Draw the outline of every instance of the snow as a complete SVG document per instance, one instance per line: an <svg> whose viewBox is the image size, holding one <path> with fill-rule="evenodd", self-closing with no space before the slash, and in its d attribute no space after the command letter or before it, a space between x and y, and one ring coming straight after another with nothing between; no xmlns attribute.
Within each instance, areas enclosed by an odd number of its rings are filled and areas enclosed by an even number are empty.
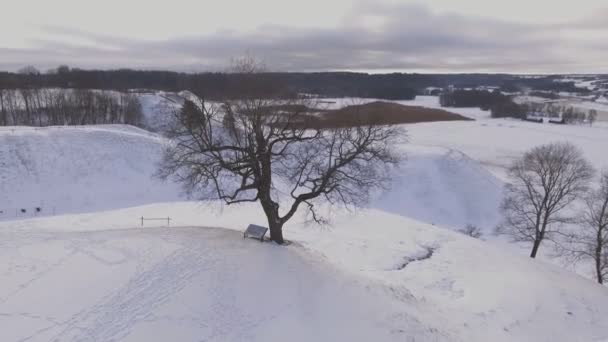
<svg viewBox="0 0 608 342"><path fill-rule="evenodd" d="M151 131L162 131L166 128L174 112L178 110L183 105L184 99L177 95L172 93L160 92L155 93L150 93L136 94L142 106L142 111L144 118L144 126Z"/></svg>
<svg viewBox="0 0 608 342"><path fill-rule="evenodd" d="M331 340L400 340L404 334L395 331L393 327L408 329L411 324L406 316L399 316L392 312L388 295L372 296L362 284L290 248L262 244L240 238L238 233L223 229L192 228L152 229L76 232L46 232L14 231L10 236L15 245L3 246L0 258L3 262L0 291L0 336L3 341L166 341L170 340L189 341L278 341L288 336L291 341Z"/></svg>
<svg viewBox="0 0 608 342"><path fill-rule="evenodd" d="M164 183L153 177L162 149L163 138L132 126L113 125L101 126L32 128L26 127L0 127L0 220L25 216L83 212L119 208L162 201L168 201L180 198L180 191L175 185ZM40 208L41 212L37 214L35 208Z"/></svg>
<svg viewBox="0 0 608 342"><path fill-rule="evenodd" d="M608 161L605 157L605 149L608 144L608 126L598 124L593 126L563 125L541 124L510 119L491 119L465 122L449 122L425 123L407 126L411 145L435 146L455 149L465 154L485 167L500 179L504 179L505 169L513 159L535 146L552 142L563 141L568 141L579 147L583 152L586 158L598 169L608 167Z"/></svg>
<svg viewBox="0 0 608 342"><path fill-rule="evenodd" d="M491 232L499 221L498 204L502 196L503 183L492 174L464 153L449 147L428 147L423 144L414 144L404 149L407 154L407 161L394 175L389 191L383 193L371 204L376 208L403 216L458 230L463 228L468 224L475 224L485 232ZM409 130L416 132L415 128Z"/></svg>
<svg viewBox="0 0 608 342"><path fill-rule="evenodd" d="M591 110L596 110L598 115L597 118L598 121L608 121L608 104L603 96L596 99L596 95L592 95L587 97L576 96L568 98L555 99L555 100L531 96L518 96L513 100L520 104L530 103L543 104L549 104L564 108L571 108L588 113Z"/></svg>
<svg viewBox="0 0 608 342"><path fill-rule="evenodd" d="M608 338L608 289L554 266L501 250L498 246L403 217L372 209L355 214L336 213L333 225L327 229L312 228L299 217L286 228L286 233L295 242L289 247L281 247L241 238L240 233L201 227L206 226L242 230L249 222L264 222L256 204L219 208L214 203L203 207L194 203L172 202L107 212L32 219L0 224L3 245L0 251L0 302L0 330L16 340L34 335L32 341L53 339L98 341L115 340L281 340L286 336L295 341L315 340L510 341L596 341ZM136 228L137 217L160 214L172 216L176 225L170 228ZM429 259L410 261L424 254L427 247L434 250Z"/></svg>
<svg viewBox="0 0 608 342"><path fill-rule="evenodd" d="M0 263L0 340L5 341L109 341L223 340L296 341L322 340L503 341L604 341L608 339L608 289L553 264L551 258L529 259L516 248L492 236L492 229L500 218L498 210L507 165L529 148L544 143L567 140L580 147L596 169L607 167L608 126L587 127L538 124L506 119L489 119L487 112L464 108L457 111L478 121L442 122L407 125L409 144L401 147L409 159L396 173L389 191L377 194L368 208L355 213L333 209L331 227L311 226L301 214L288 223L285 234L294 243L286 248L242 239L239 234L249 223L267 225L257 204L235 206L184 202L177 185L163 182L153 177L165 140L158 135L133 127L120 125L40 128L13 127L0 129ZM484 240L473 239L454 231L470 223L482 228ZM437 98L429 96L399 103L438 107ZM170 229L161 221L140 222L140 217L172 217ZM43 217L29 218L40 205ZM151 107L159 98L148 98Z"/></svg>
<svg viewBox="0 0 608 342"><path fill-rule="evenodd" d="M585 88L590 90L594 90L600 82L607 80L600 75L588 75L581 77L565 77L561 79L555 80L558 82L574 82L575 86L581 88Z"/></svg>

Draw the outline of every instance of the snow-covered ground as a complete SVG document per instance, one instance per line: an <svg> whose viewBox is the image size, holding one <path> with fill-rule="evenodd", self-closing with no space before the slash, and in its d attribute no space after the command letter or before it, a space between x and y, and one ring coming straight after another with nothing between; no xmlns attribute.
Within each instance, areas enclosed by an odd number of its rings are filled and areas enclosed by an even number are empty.
<svg viewBox="0 0 608 342"><path fill-rule="evenodd" d="M240 238L240 234L226 229L195 228L103 230L99 228L84 232L22 229L13 231L4 226L1 232L0 271L0 341L279 341L287 339L291 341L367 341L372 340L401 341L412 331L431 342L435 333L420 330L423 325L398 309L387 292L369 290L362 282L343 274L294 248L283 248Z"/></svg>
<svg viewBox="0 0 608 342"><path fill-rule="evenodd" d="M493 245L417 221L375 210L365 210L357 214L336 213L332 228L322 229L308 225L299 217L287 227L286 233L295 243L285 248L241 238L238 232L200 227L223 227L240 231L249 222L263 223L261 212L255 204L221 208L184 202L158 204L107 212L32 219L0 224L0 334L3 340L51 341L153 341L176 340L236 341L245 340L274 341L346 340L357 341L601 341L608 338L608 289L557 267L507 252ZM138 227L140 216L166 215L172 217L172 228Z"/></svg>
<svg viewBox="0 0 608 342"><path fill-rule="evenodd" d="M311 226L300 215L287 225L285 235L295 243L285 248L242 239L233 230L242 231L248 223L266 224L261 211L255 204L232 207L183 201L178 185L161 182L153 177L164 139L155 134L129 126L57 127L37 129L22 127L0 128L0 315L0 341L59 341L273 340L528 341L605 341L608 337L608 289L548 262L548 258L533 259L490 235L500 217L498 211L507 164L532 146L565 139L580 147L597 168L607 167L608 127L546 125L510 120L490 120L487 112L463 108L455 111L478 119L470 122L443 122L407 125L409 144L402 147L409 159L396 173L391 189L376 196L369 208L354 214L335 209L331 227ZM452 231L470 223L481 227L487 241L477 240ZM437 97L421 97L402 103L438 108ZM171 217L171 228L162 227L163 221L141 223L141 217ZM159 99L149 98L151 106Z"/></svg>

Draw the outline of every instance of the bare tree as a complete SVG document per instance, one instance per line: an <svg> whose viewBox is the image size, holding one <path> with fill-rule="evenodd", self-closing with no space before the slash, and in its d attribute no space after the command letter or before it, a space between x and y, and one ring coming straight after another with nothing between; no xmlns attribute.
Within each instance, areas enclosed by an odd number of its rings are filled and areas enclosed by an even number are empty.
<svg viewBox="0 0 608 342"><path fill-rule="evenodd" d="M465 227L459 230L461 233L474 238L480 238L482 235L480 228L475 225L471 224L467 224Z"/></svg>
<svg viewBox="0 0 608 342"><path fill-rule="evenodd" d="M570 143L554 143L537 147L525 153L523 157L513 163L509 170L509 176L512 182L506 188L506 193L501 208L505 217L504 221L498 228L498 232L510 235L517 241L528 241L533 243L530 257L535 258L542 242L546 239L553 239L554 233L559 233L559 225L571 221L570 217L564 215L564 210L575 200L585 193L589 181L593 176L593 169L583 156L580 150Z"/></svg>
<svg viewBox="0 0 608 342"><path fill-rule="evenodd" d="M566 256L572 257L576 260L585 259L593 261L596 280L602 285L608 277L608 169L602 173L599 189L591 193L586 199L586 205L585 210L581 215L581 228L566 235L565 243L561 245L560 252L566 252Z"/></svg>
<svg viewBox="0 0 608 342"><path fill-rule="evenodd" d="M588 121L590 126L592 126L597 119L598 111L594 109L590 110L588 115L587 118Z"/></svg>
<svg viewBox="0 0 608 342"><path fill-rule="evenodd" d="M259 202L267 218L271 240L283 244L283 226L301 207L305 207L314 221L321 223L324 219L315 205L318 200L355 207L364 203L372 190L385 184L390 166L398 162L399 158L393 149L395 142L404 135L398 128L389 126L358 126L328 129L320 127L306 127L305 122L315 111L314 104L302 99L285 98L284 88L274 85L271 74L259 72L259 67L250 59L238 63L231 78L235 81L225 95L226 99L218 103L202 102L198 105L188 101L177 114L175 123L168 133L173 142L167 149L158 173L163 177L173 177L183 184L185 190L204 199L219 199L230 205L243 202Z"/></svg>
<svg viewBox="0 0 608 342"><path fill-rule="evenodd" d="M8 90L4 89L0 87L0 126L4 126L8 125L8 113L6 101Z"/></svg>

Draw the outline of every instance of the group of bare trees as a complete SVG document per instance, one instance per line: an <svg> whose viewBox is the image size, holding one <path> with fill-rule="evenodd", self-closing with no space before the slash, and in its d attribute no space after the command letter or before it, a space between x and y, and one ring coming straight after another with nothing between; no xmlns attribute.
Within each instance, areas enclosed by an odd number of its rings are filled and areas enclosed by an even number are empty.
<svg viewBox="0 0 608 342"><path fill-rule="evenodd" d="M506 194L501 207L504 215L504 222L498 227L498 231L509 235L518 241L530 242L532 246L530 257L535 258L542 243L546 240L556 242L557 250L575 259L588 258L594 261L596 278L601 284L608 273L608 170L602 173L599 190L591 190L588 183L594 178L594 170L578 148L569 143L555 143L536 147L527 152L508 169L511 182L506 188ZM586 204L584 209L575 209L579 199Z"/></svg>
<svg viewBox="0 0 608 342"><path fill-rule="evenodd" d="M562 123L567 124L587 124L592 125L597 120L598 112L594 109L587 111L568 106L562 105L538 103L528 103L522 105L526 113L533 115L541 115L548 118L561 120Z"/></svg>
<svg viewBox="0 0 608 342"><path fill-rule="evenodd" d="M0 89L0 125L4 126L13 125L41 126L58 125L114 124L125 124L140 125L142 121L142 111L140 102L135 95L108 91L99 91L82 89L26 88L16 89Z"/></svg>
<svg viewBox="0 0 608 342"><path fill-rule="evenodd" d="M570 107L561 110L561 116L563 123L568 124L583 124L588 123L589 125L593 125L597 118L597 110L592 109L587 112Z"/></svg>

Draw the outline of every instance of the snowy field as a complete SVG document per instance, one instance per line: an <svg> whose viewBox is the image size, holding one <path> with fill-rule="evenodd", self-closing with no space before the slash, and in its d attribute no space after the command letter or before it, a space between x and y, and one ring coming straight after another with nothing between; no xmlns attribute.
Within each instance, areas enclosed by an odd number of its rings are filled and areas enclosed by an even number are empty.
<svg viewBox="0 0 608 342"><path fill-rule="evenodd" d="M164 140L155 134L129 126L57 127L38 129L20 127L0 128L0 341L311 341L372 341L560 341L605 342L608 338L608 289L558 266L547 255L532 261L516 247L494 237L491 232L500 218L498 208L505 180L505 167L527 149L540 144L566 140L580 147L596 169L607 167L608 127L545 125L519 121L489 119L489 113L476 109L457 109L457 113L473 117L478 121L433 123L407 125L409 144L401 147L409 159L395 174L392 189L377 195L368 208L354 214L335 209L331 227L307 225L304 217L296 217L286 227L285 236L295 243L285 248L242 239L239 234L249 222L266 225L260 209L254 204L235 207L187 202L175 184L163 183L153 177ZM485 240L472 239L455 231L470 223L481 227ZM439 108L436 97L420 97L399 103ZM171 217L171 228L161 221L141 224L140 217ZM161 101L152 95L146 109Z"/></svg>

